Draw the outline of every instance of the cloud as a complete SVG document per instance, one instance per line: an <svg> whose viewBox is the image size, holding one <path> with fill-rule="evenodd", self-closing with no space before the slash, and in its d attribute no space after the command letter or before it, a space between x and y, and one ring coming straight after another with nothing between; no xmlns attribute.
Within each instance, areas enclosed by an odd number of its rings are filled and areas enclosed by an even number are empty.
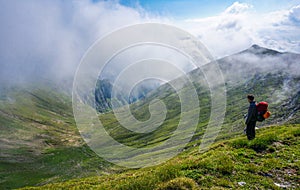
<svg viewBox="0 0 300 190"><path fill-rule="evenodd" d="M184 28L199 38L201 42L205 44L212 53L212 54L218 58L240 51L250 46L254 43L253 34L251 31L251 22L245 22L249 16L251 8L251 6L247 4L242 4L236 2L220 14L216 16L198 19L190 19L178 24L179 26Z"/></svg>
<svg viewBox="0 0 300 190"><path fill-rule="evenodd" d="M252 7L250 4L235 2L223 12L220 16L221 17L222 17L221 21L218 23L217 30L234 30L238 31L242 29L241 20L245 17L246 17L248 13L251 9Z"/></svg>
<svg viewBox="0 0 300 190"><path fill-rule="evenodd" d="M119 28L133 24L152 21L166 23L171 23L188 31L198 37L203 44L218 58L238 52L249 47L254 43L273 49L284 51L300 52L300 5L293 7L289 10L281 10L274 12L259 14L255 12L255 7L249 4L236 2L216 16L204 18L179 21L153 15L145 11L141 7L133 8L125 7L114 1L100 1L96 3L88 0L76 1L63 1L59 0L47 1L28 0L24 1L10 0L12 1L0 1L0 71L0 82L35 80L37 76L53 79L60 81L65 78L72 78L81 58L87 49L99 38Z"/></svg>
<svg viewBox="0 0 300 190"><path fill-rule="evenodd" d="M293 7L289 10L282 10L274 12L264 13L257 13L252 5L244 3L235 2L223 12L216 16L212 17L196 19L190 19L177 23L179 26L184 28L199 38L217 58L220 58L240 51L249 47L254 43L262 46L281 51L300 52L300 36L298 35L300 32L300 25L299 19L300 5Z"/></svg>
<svg viewBox="0 0 300 190"><path fill-rule="evenodd" d="M299 25L300 25L300 5L293 7L289 12L288 16L291 21Z"/></svg>
<svg viewBox="0 0 300 190"><path fill-rule="evenodd" d="M11 1L0 1L0 23L1 27L0 34L0 82L14 82L18 81L35 80L37 76L47 78L60 80L67 77L72 77L79 62L84 53L93 42L102 36L123 26L144 22L159 20L159 18L148 14L141 9L134 9L120 5L114 1L101 1L96 3L87 0L77 1L62 1L58 0L50 1L39 1L35 0L21 1L13 0Z"/></svg>
<svg viewBox="0 0 300 190"><path fill-rule="evenodd" d="M224 13L227 14L233 14L237 15L248 11L249 9L253 7L252 5L245 3L234 2L231 6L226 9Z"/></svg>

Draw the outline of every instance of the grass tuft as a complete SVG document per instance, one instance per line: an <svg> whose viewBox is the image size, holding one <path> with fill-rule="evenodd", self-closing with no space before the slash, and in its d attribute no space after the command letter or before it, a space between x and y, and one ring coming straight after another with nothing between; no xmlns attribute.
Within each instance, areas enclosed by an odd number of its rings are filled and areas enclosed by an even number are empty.
<svg viewBox="0 0 300 190"><path fill-rule="evenodd" d="M159 184L156 190L193 190L198 189L197 183L193 180L189 178L183 177L179 177L181 178L176 178L169 181L168 182Z"/></svg>

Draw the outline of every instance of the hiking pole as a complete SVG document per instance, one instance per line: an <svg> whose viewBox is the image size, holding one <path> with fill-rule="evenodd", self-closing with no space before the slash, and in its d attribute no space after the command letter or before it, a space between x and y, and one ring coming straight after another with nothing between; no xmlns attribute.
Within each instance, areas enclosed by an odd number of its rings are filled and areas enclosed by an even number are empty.
<svg viewBox="0 0 300 190"><path fill-rule="evenodd" d="M244 128L243 129L243 133L246 134L246 129L245 122L247 119L247 114L243 114L243 119L241 119L242 123L242 125Z"/></svg>

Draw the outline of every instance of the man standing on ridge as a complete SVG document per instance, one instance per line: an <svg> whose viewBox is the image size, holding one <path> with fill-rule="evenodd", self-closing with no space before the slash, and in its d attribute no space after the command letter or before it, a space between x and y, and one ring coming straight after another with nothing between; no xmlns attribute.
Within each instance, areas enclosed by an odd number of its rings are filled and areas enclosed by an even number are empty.
<svg viewBox="0 0 300 190"><path fill-rule="evenodd" d="M248 110L247 119L246 117L246 122L245 122L247 126L246 129L246 133L248 140L251 140L255 138L255 129L257 118L257 111L256 104L254 100L254 95L250 94L248 95L247 96L248 101L250 104Z"/></svg>

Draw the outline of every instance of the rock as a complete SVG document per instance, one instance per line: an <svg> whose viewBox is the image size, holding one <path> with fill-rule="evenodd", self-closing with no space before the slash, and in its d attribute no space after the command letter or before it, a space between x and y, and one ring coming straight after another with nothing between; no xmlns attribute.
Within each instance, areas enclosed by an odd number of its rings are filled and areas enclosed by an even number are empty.
<svg viewBox="0 0 300 190"><path fill-rule="evenodd" d="M291 186L289 185L282 184L276 183L273 184L277 186L277 187L284 188L289 188Z"/></svg>
<svg viewBox="0 0 300 190"><path fill-rule="evenodd" d="M263 173L262 175L266 177L272 177L274 176L270 173Z"/></svg>
<svg viewBox="0 0 300 190"><path fill-rule="evenodd" d="M240 181L242 182L238 182L238 185L242 186L246 185L246 182Z"/></svg>

